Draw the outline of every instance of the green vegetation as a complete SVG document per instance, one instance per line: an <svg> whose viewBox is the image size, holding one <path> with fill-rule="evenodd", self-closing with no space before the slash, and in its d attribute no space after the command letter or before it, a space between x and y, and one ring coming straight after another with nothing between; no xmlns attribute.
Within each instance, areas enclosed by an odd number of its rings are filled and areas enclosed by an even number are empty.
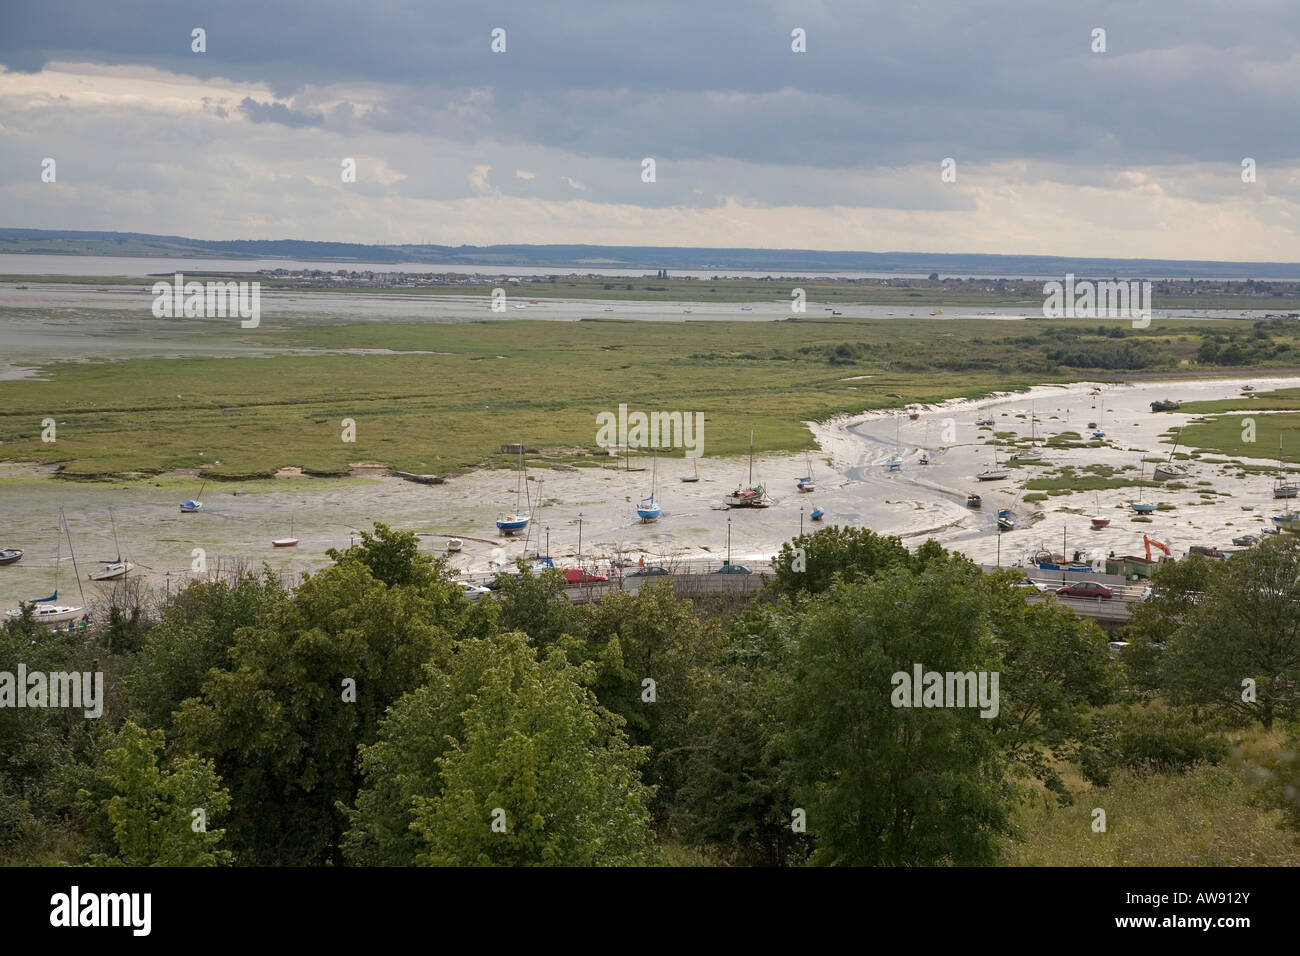
<svg viewBox="0 0 1300 956"><path fill-rule="evenodd" d="M29 614L0 626L0 671L100 669L127 679L106 681L102 719L53 708L0 708L0 862L125 865L972 865L1001 863L1296 864L1300 664L1292 650L1300 612L1287 588L1300 576L1300 538L1272 538L1228 562L1191 558L1158 566L1153 597L1137 606L1118 657L1096 624L1054 601L1027 601L1014 570L989 574L930 540L914 551L863 528L830 527L783 544L767 584L725 621L674 595L672 580L573 606L556 571L499 575L500 599L469 603L440 560L421 554L414 534L378 526L291 592L269 574L193 583L153 612L138 591L118 591L109 627L84 633L43 632ZM998 694L920 708L900 681L922 670L999 677ZM1105 831L1092 829L1094 807L1108 812Z"/></svg>
<svg viewBox="0 0 1300 956"><path fill-rule="evenodd" d="M64 477L109 477L205 466L215 478L267 477L283 466L297 466L314 475L343 475L355 461L384 464L408 471L445 474L498 460L499 445L523 438L531 448L594 449L596 415L626 402L635 409L705 413L706 455L717 457L744 453L752 422L758 451L809 449L812 440L801 422L841 413L982 394L1070 377L1167 373L1196 365L1199 339L1220 323L1163 321L1143 330L1098 326L1094 321L870 320L811 315L796 322L631 322L621 321L314 324L293 320L247 334L204 324L200 333L214 346L313 350L267 357L132 360L108 363L54 363L43 368L44 380L0 381L0 458L61 462ZM1290 328L1269 329L1264 340L1273 352L1251 352L1251 359L1266 362L1291 354ZM57 421L57 443L42 442L42 420ZM356 422L356 442L342 442L344 418ZM401 354L346 354L357 349L389 349ZM1068 432L1048 442L1058 447L1079 436ZM150 319L170 331L184 323Z"/></svg>

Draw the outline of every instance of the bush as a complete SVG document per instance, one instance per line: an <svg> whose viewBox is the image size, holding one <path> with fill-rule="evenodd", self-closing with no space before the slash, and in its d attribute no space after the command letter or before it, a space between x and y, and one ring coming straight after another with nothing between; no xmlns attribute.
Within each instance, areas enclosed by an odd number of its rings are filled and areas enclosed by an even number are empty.
<svg viewBox="0 0 1300 956"><path fill-rule="evenodd" d="M1100 709L1091 718L1080 757L1080 765L1086 779L1099 786L1109 786L1113 774L1120 769L1142 772L1183 772L1200 763L1218 764L1226 754L1227 746L1220 738L1210 735L1205 726L1194 723L1188 710L1183 708L1148 708L1118 705Z"/></svg>

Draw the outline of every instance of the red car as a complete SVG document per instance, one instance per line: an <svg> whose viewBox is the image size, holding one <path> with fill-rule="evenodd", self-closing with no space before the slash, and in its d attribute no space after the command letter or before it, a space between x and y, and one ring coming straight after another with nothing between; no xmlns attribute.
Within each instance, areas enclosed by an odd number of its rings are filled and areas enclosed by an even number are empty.
<svg viewBox="0 0 1300 956"><path fill-rule="evenodd" d="M608 581L607 575L598 574L581 568L571 568L564 571L565 582L570 585L592 584Z"/></svg>
<svg viewBox="0 0 1300 956"><path fill-rule="evenodd" d="M1108 599L1112 597L1112 589L1096 582L1081 582L1069 585L1057 589L1056 594L1060 596L1066 596L1088 598L1101 598Z"/></svg>

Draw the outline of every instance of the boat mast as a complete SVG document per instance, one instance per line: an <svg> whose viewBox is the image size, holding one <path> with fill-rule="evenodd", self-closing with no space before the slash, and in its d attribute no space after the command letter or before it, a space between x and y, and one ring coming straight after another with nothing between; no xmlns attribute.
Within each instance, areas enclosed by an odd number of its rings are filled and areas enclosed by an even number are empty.
<svg viewBox="0 0 1300 956"><path fill-rule="evenodd" d="M70 551L78 584L80 594L83 605L85 604L84 590L82 586L80 576L75 557L75 553L70 534L70 530L62 506L60 509L60 519L62 523L64 531L68 538Z"/></svg>

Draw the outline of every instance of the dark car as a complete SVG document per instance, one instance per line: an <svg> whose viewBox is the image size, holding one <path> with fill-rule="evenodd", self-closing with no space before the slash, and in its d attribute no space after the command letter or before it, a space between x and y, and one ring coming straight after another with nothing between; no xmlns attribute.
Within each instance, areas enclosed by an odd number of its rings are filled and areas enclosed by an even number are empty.
<svg viewBox="0 0 1300 956"><path fill-rule="evenodd" d="M1056 595L1086 598L1101 598L1108 599L1112 597L1112 589L1096 582L1077 582L1057 589Z"/></svg>
<svg viewBox="0 0 1300 956"><path fill-rule="evenodd" d="M724 563L721 567L712 572L715 574L751 574L750 569L742 565L736 565L728 563Z"/></svg>
<svg viewBox="0 0 1300 956"><path fill-rule="evenodd" d="M645 566L638 568L627 575L629 577L642 577L668 575L673 572L661 566Z"/></svg>

